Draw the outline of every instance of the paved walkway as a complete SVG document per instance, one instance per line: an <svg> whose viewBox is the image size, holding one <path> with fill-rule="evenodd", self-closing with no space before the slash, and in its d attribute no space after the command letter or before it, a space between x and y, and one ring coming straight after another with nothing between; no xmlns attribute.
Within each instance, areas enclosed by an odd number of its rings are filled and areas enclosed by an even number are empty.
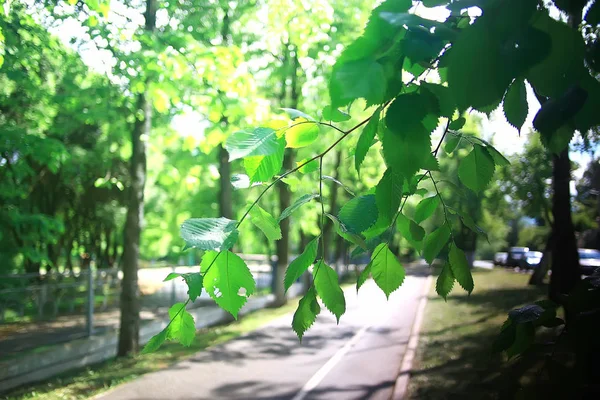
<svg viewBox="0 0 600 400"><path fill-rule="evenodd" d="M313 399L389 399L393 391L423 288L425 276L412 275L407 277L402 287L390 296L389 302L372 281L368 281L357 296L353 288L346 291L347 310L337 327L334 317L323 308L315 324L300 344L290 326L292 315L287 315L252 333L199 353L187 360L160 371L146 375L101 396L102 400L137 399L290 399L294 400Z"/></svg>

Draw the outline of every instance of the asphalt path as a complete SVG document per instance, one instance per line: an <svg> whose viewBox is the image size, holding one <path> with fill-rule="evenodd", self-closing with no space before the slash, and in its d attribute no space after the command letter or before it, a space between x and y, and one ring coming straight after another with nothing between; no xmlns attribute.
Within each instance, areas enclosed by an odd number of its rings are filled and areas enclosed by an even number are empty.
<svg viewBox="0 0 600 400"><path fill-rule="evenodd" d="M357 295L353 287L346 290L347 311L337 326L334 316L324 309L301 343L291 329L291 313L249 334L198 353L190 358L163 370L145 375L135 381L122 385L100 397L105 400L134 399L286 399L294 400L315 399L387 399L391 397L400 368L426 278L412 275L407 277L401 288L392 294L388 301L372 280L368 281Z"/></svg>

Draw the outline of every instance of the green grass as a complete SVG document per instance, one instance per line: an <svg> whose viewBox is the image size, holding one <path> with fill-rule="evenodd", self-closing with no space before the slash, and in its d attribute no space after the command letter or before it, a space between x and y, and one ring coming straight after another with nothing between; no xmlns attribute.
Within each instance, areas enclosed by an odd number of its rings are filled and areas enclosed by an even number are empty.
<svg viewBox="0 0 600 400"><path fill-rule="evenodd" d="M84 399L98 394L125 382L130 381L144 374L165 368L211 346L222 343L257 329L271 321L295 310L299 299L291 299L285 306L274 309L261 309L242 317L237 321L224 325L199 330L193 344L189 347L184 347L176 343L168 343L164 345L155 353L120 359L114 359L79 370L70 372L41 383L27 386L11 392L5 395L7 399Z"/></svg>
<svg viewBox="0 0 600 400"><path fill-rule="evenodd" d="M503 355L491 353L491 345L506 317L507 312L511 309L544 297L545 289L528 286L529 275L524 275L502 270L474 270L475 289L470 297L456 284L446 303L435 292L434 280L425 312L425 316L416 357L411 374L409 386L409 399L483 399L514 398L514 396L502 397L518 391L519 381L525 374L516 370L513 362L508 363Z"/></svg>

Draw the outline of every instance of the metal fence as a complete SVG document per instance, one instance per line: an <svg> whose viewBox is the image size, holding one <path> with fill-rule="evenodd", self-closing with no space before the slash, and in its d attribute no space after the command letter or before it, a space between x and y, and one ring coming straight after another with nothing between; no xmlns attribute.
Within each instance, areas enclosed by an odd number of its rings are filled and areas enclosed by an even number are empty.
<svg viewBox="0 0 600 400"><path fill-rule="evenodd" d="M47 321L61 316L72 315L86 315L86 331L91 334L93 327L93 312L104 311L118 303L118 294L120 290L120 277L118 269L91 269L76 271L70 271L66 273L54 272L43 274L22 274L0 275L0 323Z"/></svg>
<svg viewBox="0 0 600 400"><path fill-rule="evenodd" d="M22 323L30 323L55 320L60 317L73 316L85 316L86 333L92 334L94 326L94 314L118 308L122 273L117 268L96 269L93 264L89 269L64 272L53 271L43 274L20 274L0 275L0 324ZM198 271L199 266L174 266L140 269L138 273L142 310L157 310L187 299L187 286L181 278L166 282L162 280L171 272L186 273ZM266 293L272 286L274 261L262 255L243 256L257 282L257 290ZM204 291L198 303L210 300Z"/></svg>

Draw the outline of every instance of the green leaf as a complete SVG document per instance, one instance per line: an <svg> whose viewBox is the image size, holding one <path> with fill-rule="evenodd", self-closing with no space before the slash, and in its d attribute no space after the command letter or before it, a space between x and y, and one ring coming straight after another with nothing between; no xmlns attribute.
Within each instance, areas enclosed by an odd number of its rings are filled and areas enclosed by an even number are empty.
<svg viewBox="0 0 600 400"><path fill-rule="evenodd" d="M323 260L320 260L314 270L314 286L325 307L335 315L338 323L341 316L345 313L346 307L344 295L339 283L336 271L324 263Z"/></svg>
<svg viewBox="0 0 600 400"><path fill-rule="evenodd" d="M238 239L237 221L232 220L222 217L220 218L194 218L186 220L181 226L180 230L180 234L187 246L197 248L203 250L223 250L231 248Z"/></svg>
<svg viewBox="0 0 600 400"><path fill-rule="evenodd" d="M528 106L526 88L523 79L515 79L507 91L503 103L504 115L509 123L520 131L527 117L528 111Z"/></svg>
<svg viewBox="0 0 600 400"><path fill-rule="evenodd" d="M318 170L319 168L319 161L317 160L312 160L305 165L299 169L299 172L306 174L314 172ZM307 159L306 159L296 163L298 164L296 165L300 165L309 160Z"/></svg>
<svg viewBox="0 0 600 400"><path fill-rule="evenodd" d="M340 210L338 216L339 219L350 233L358 234L366 230L376 222L378 217L378 212L375 195L363 195L355 198L347 202Z"/></svg>
<svg viewBox="0 0 600 400"><path fill-rule="evenodd" d="M296 280L300 278L305 271L314 263L317 253L319 238L316 238L309 242L307 246L301 254L291 262L285 273L284 283L286 292Z"/></svg>
<svg viewBox="0 0 600 400"><path fill-rule="evenodd" d="M486 149L491 156L495 164L496 165L501 166L505 166L510 165L510 161L496 149L492 145L488 144L487 143Z"/></svg>
<svg viewBox="0 0 600 400"><path fill-rule="evenodd" d="M282 169L285 147L285 139L281 137L278 141L279 150L272 154L265 156L251 156L244 158L243 163L246 171L252 183L259 182L264 182L268 181Z"/></svg>
<svg viewBox="0 0 600 400"><path fill-rule="evenodd" d="M160 332L152 337L147 343L144 347L141 353L144 354L148 354L157 351L167 339L167 333L168 335L167 329L169 328L165 328Z"/></svg>
<svg viewBox="0 0 600 400"><path fill-rule="evenodd" d="M400 175L393 172L392 169L388 168L379 182L376 187L375 193L377 209L380 217L389 225L397 212L402 199L402 193L404 178Z"/></svg>
<svg viewBox="0 0 600 400"><path fill-rule="evenodd" d="M350 115L344 112L343 112L336 108L332 108L331 106L327 106L323 109L322 114L322 116L324 120L335 122L342 122L347 121L351 119Z"/></svg>
<svg viewBox="0 0 600 400"><path fill-rule="evenodd" d="M406 177L414 175L418 170L427 166L432 157L430 134L423 125L422 121L427 115L426 107L421 96L415 93L398 96L390 106L386 114L386 124L388 129L385 133L382 140L384 158L388 167L392 167L395 172Z"/></svg>
<svg viewBox="0 0 600 400"><path fill-rule="evenodd" d="M360 167L365 158L368 151L372 145L379 125L379 121L381 108L378 108L373 114L369 121L363 130L359 138L356 146L355 157L355 167L358 173L360 173Z"/></svg>
<svg viewBox="0 0 600 400"><path fill-rule="evenodd" d="M197 273L191 273L183 274L182 276L186 283L188 287L188 291L187 293L191 301L194 302L201 294L203 286L203 278L200 273L196 272Z"/></svg>
<svg viewBox="0 0 600 400"><path fill-rule="evenodd" d="M434 7L448 4L448 0L422 0L423 5L427 7Z"/></svg>
<svg viewBox="0 0 600 400"><path fill-rule="evenodd" d="M367 248L364 238L361 234L352 233L348 229L338 218L328 213L324 213L334 224L335 229L336 233L346 240L366 250Z"/></svg>
<svg viewBox="0 0 600 400"><path fill-rule="evenodd" d="M423 256L428 264L432 264L434 260L439 254L446 245L451 235L451 231L447 224L445 224L435 230L425 237L423 248Z"/></svg>
<svg viewBox="0 0 600 400"><path fill-rule="evenodd" d="M531 67L526 77L538 94L553 98L558 97L567 91L570 86L580 81L587 73L584 66L584 60L585 46L581 35L578 30L571 28L563 22L557 21L544 12L537 12L533 20L533 26L550 37L551 46L549 54L540 62Z"/></svg>
<svg viewBox="0 0 600 400"><path fill-rule="evenodd" d="M269 155L277 152L279 147L275 130L268 128L257 128L252 131L246 130L239 131L234 133L226 140L225 147L229 154L229 161L231 161L249 156Z"/></svg>
<svg viewBox="0 0 600 400"><path fill-rule="evenodd" d="M475 222L472 217L468 214L464 213L460 210L457 210L458 214L462 221L462 223L472 231L482 236L489 242L489 239L487 234L481 227L477 226Z"/></svg>
<svg viewBox="0 0 600 400"><path fill-rule="evenodd" d="M256 204L249 212L251 222L261 230L269 241L275 241L281 239L282 237L281 229L280 229L278 221L266 211Z"/></svg>
<svg viewBox="0 0 600 400"><path fill-rule="evenodd" d="M376 247L373 253L371 261L371 273L375 282L376 282L388 299L390 294L401 286L405 278L405 270L396 257L390 250L387 244L383 243Z"/></svg>
<svg viewBox="0 0 600 400"><path fill-rule="evenodd" d="M299 198L290 206L283 211L278 219L279 222L288 217L295 211L305 204L316 198L320 197L319 196L318 194L305 194Z"/></svg>
<svg viewBox="0 0 600 400"><path fill-rule="evenodd" d="M163 282L166 282L171 280L182 276L182 274L181 273L177 273L171 272L173 273L169 273L165 279L164 278Z"/></svg>
<svg viewBox="0 0 600 400"><path fill-rule="evenodd" d="M372 267L372 263L370 261L360 274L357 280L356 288L358 293L358 291L370 276Z"/></svg>
<svg viewBox="0 0 600 400"><path fill-rule="evenodd" d="M425 198L416 206L415 212L414 221L418 224L427 219L431 217L438 207L440 202L439 197L436 195L431 197Z"/></svg>
<svg viewBox="0 0 600 400"><path fill-rule="evenodd" d="M515 324L515 333L514 340L512 344L507 350L507 355L509 359L515 356L523 353L530 348L534 341L535 335L535 329L532 323L526 323L522 324Z"/></svg>
<svg viewBox="0 0 600 400"><path fill-rule="evenodd" d="M470 294L473 290L474 284L471 272L465 255L462 249L458 248L455 244L451 244L449 254L449 259L448 259L452 273L456 280L460 285L464 289Z"/></svg>
<svg viewBox="0 0 600 400"><path fill-rule="evenodd" d="M299 302L296 312L294 314L292 322L292 327L301 341L304 334L313 324L321 310L317 299L317 295L314 287L311 287Z"/></svg>
<svg viewBox="0 0 600 400"><path fill-rule="evenodd" d="M457 135L452 135L452 134L447 136L445 145L444 149L448 155L455 151L461 139L461 136Z"/></svg>
<svg viewBox="0 0 600 400"><path fill-rule="evenodd" d="M397 224L398 228L401 235L404 238L419 252L422 246L421 242L425 236L425 232L423 228L412 220L407 217L402 213L398 214Z"/></svg>
<svg viewBox="0 0 600 400"><path fill-rule="evenodd" d="M450 123L449 125L449 129L454 130L459 130L465 125L466 121L467 120L463 117L460 117Z"/></svg>
<svg viewBox="0 0 600 400"><path fill-rule="evenodd" d="M494 160L483 146L475 144L472 151L461 161L458 170L458 175L462 183L468 188L477 193L483 191L488 185L493 176L495 167Z"/></svg>
<svg viewBox="0 0 600 400"><path fill-rule="evenodd" d="M280 109L284 111L289 115L290 119L294 120L298 118L303 118L310 121L316 121L316 119L309 115L303 112L296 109L290 108L282 108Z"/></svg>
<svg viewBox="0 0 600 400"><path fill-rule="evenodd" d="M512 78L511 70L507 67L501 50L502 46L490 26L494 17L487 14L476 19L474 23L462 30L447 56L448 70L447 76L449 89L460 110L465 110L470 106L477 109L494 104L502 98Z"/></svg>
<svg viewBox="0 0 600 400"><path fill-rule="evenodd" d="M382 104L386 89L386 78L383 67L375 59L368 58L364 59L345 62L340 62L340 60L334 65L329 86L332 107L336 108L348 105L353 101L363 97L366 101L368 105Z"/></svg>
<svg viewBox="0 0 600 400"><path fill-rule="evenodd" d="M287 147L294 148L298 148L305 147L313 143L319 137L319 126L316 122L309 121L303 118L299 118L294 121L292 126L286 129L285 136Z"/></svg>
<svg viewBox="0 0 600 400"><path fill-rule="evenodd" d="M426 82L421 82L421 91L427 90L437 97L438 101L439 111L439 116L447 118L453 118L454 113L456 109L456 104L454 99L452 96L450 91L447 86L445 86L438 84L434 84Z"/></svg>
<svg viewBox="0 0 600 400"><path fill-rule="evenodd" d="M453 275L450 267L448 263L445 263L437 279L436 284L436 293L447 301L447 297L453 288L455 279Z"/></svg>
<svg viewBox="0 0 600 400"><path fill-rule="evenodd" d="M241 308L246 302L248 297L254 293L255 289L255 282L253 277L245 262L237 255L229 251L219 253L210 251L204 254L201 264L201 271L204 275L204 287L207 292L220 307L233 315L236 319Z"/></svg>
<svg viewBox="0 0 600 400"><path fill-rule="evenodd" d="M167 329L167 339L172 340L176 340L185 346L190 346L195 338L196 329L193 316L187 311L185 309L185 303L175 303L169 310L169 316L171 321Z"/></svg>

